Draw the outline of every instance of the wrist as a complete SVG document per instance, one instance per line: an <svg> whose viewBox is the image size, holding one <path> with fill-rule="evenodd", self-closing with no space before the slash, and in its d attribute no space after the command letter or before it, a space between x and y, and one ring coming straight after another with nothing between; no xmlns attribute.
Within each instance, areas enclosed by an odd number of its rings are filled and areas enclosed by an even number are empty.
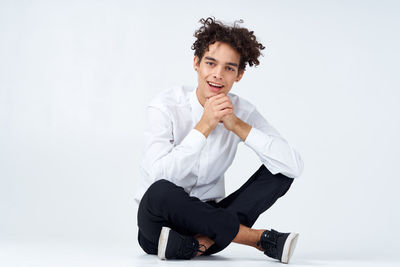
<svg viewBox="0 0 400 267"><path fill-rule="evenodd" d="M236 117L233 129L231 130L237 135L238 135L244 142L247 137L252 127L248 124L237 117Z"/></svg>
<svg viewBox="0 0 400 267"><path fill-rule="evenodd" d="M204 123L201 119L194 128L199 131L207 138L211 131L212 130L210 126L206 123Z"/></svg>
<svg viewBox="0 0 400 267"><path fill-rule="evenodd" d="M233 115L233 128L236 129L239 127L240 127L241 120L235 115Z"/></svg>
<svg viewBox="0 0 400 267"><path fill-rule="evenodd" d="M228 127L229 127L228 130L235 132L240 126L240 119L233 114L231 118L230 119L230 123L227 123Z"/></svg>

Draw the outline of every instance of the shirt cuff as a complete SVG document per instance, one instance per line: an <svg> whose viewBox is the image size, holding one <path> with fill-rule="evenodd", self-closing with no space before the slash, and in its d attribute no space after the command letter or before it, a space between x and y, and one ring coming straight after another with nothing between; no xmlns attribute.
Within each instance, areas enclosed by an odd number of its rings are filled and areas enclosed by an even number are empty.
<svg viewBox="0 0 400 267"><path fill-rule="evenodd" d="M184 147L189 147L195 151L200 150L201 150L201 148L205 146L206 142L206 137L199 131L195 129L192 129L184 139L181 143Z"/></svg>
<svg viewBox="0 0 400 267"><path fill-rule="evenodd" d="M259 130L253 127L252 127L245 141L244 142L245 144L257 152L262 152L265 147L266 143L270 142L272 139L271 137Z"/></svg>

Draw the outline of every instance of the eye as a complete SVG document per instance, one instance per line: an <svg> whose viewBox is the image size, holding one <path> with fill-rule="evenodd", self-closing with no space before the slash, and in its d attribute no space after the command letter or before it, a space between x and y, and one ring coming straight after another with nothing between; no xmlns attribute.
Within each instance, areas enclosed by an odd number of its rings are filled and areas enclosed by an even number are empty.
<svg viewBox="0 0 400 267"><path fill-rule="evenodd" d="M213 66L215 64L212 62L206 62L206 64L209 64L207 65Z"/></svg>
<svg viewBox="0 0 400 267"><path fill-rule="evenodd" d="M228 66L227 69L229 71L234 71L234 69Z"/></svg>

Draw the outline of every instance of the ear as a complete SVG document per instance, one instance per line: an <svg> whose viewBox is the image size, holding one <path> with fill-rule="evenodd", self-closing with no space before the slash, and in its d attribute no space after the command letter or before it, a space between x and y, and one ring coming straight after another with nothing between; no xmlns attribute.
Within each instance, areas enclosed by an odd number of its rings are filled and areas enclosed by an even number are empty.
<svg viewBox="0 0 400 267"><path fill-rule="evenodd" d="M193 65L195 70L197 71L199 66L200 61L198 56L195 56L194 59Z"/></svg>
<svg viewBox="0 0 400 267"><path fill-rule="evenodd" d="M235 80L235 82L239 82L242 78L244 74L245 71L243 70L241 70L239 74L237 76Z"/></svg>

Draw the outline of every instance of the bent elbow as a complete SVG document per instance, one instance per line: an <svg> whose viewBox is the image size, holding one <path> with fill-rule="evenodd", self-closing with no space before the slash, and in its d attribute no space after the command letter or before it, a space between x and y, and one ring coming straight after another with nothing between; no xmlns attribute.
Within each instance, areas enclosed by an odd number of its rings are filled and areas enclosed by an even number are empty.
<svg viewBox="0 0 400 267"><path fill-rule="evenodd" d="M300 177L303 172L304 168L304 163L300 156L299 155L296 161L295 167L293 168L293 172L294 178Z"/></svg>

